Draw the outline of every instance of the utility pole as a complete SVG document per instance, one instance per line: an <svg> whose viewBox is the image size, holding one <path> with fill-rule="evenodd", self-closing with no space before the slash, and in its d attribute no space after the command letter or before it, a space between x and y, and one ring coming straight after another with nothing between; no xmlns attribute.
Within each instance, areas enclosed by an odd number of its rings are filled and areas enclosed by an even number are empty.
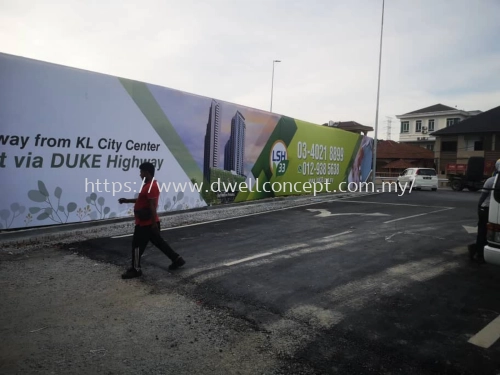
<svg viewBox="0 0 500 375"><path fill-rule="evenodd" d="M382 14L381 29L380 40L379 61L378 82L377 95L376 114L374 136L373 156L372 177L372 182L375 183L376 175L377 148L377 144L378 122L379 104L380 82L381 69L382 49L383 24L384 18L384 12L385 0L383 0L382 5Z"/></svg>
<svg viewBox="0 0 500 375"><path fill-rule="evenodd" d="M274 79L274 66L276 62L282 62L279 60L273 60L272 78L271 97L270 112L272 112L273 93Z"/></svg>

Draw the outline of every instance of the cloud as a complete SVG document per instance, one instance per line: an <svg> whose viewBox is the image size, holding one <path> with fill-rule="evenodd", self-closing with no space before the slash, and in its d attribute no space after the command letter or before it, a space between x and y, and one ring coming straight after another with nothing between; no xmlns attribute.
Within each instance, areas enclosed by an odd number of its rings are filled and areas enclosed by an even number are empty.
<svg viewBox="0 0 500 375"><path fill-rule="evenodd" d="M250 2L224 0L208 3L190 0L178 1L143 0L139 3L130 1L84 2L76 1L34 3L30 1L4 0L0 10L0 43L4 52L148 82L263 110L269 111L273 59L283 60L275 66L273 111L313 123L353 120L374 127L375 120L381 12L381 1L355 0L349 2L261 0ZM500 14L500 3L495 0L441 0L398 1L385 0L383 51L380 94L379 129L384 129L387 115L393 117L394 138L399 128L396 115L438 103L466 109L487 110L500 104L500 46L497 41L500 30L496 15Z"/></svg>

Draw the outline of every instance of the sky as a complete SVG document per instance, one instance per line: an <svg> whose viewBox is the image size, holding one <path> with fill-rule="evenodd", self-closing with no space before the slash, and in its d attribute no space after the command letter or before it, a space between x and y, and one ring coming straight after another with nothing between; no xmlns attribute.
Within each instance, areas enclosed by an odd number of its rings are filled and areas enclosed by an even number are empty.
<svg viewBox="0 0 500 375"><path fill-rule="evenodd" d="M41 60L82 69L133 79L266 111L270 111L273 60L282 60L274 65L273 112L318 124L333 121L355 121L375 128L382 10L382 0L251 0L176 1L168 0L117 1L75 0L54 1L0 0L0 52ZM399 120L394 116L439 103L465 110L487 110L500 105L500 0L385 0L378 122L378 139L387 139L388 117L392 118L391 140L399 140Z"/></svg>

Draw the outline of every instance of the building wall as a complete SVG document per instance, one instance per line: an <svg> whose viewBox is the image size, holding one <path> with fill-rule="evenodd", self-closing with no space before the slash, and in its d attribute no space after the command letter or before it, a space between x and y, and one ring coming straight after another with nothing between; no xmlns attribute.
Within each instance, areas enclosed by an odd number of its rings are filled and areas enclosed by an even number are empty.
<svg viewBox="0 0 500 375"><path fill-rule="evenodd" d="M418 142L417 138L425 137L427 142L430 141L435 141L435 137L429 135L431 132L446 128L447 126L447 119L452 118L459 118L461 121L468 117L461 114L450 114L434 116L425 114L423 115L418 115L412 118L402 119L400 121L400 142ZM418 120L422 120L422 127L427 127L427 133L420 132L416 132L416 124ZM409 122L409 133L402 133L401 130L402 122ZM434 119L434 130L429 130L429 120Z"/></svg>
<svg viewBox="0 0 500 375"><path fill-rule="evenodd" d="M458 136L449 136L447 137L438 137L435 143L435 147L434 151L435 155L437 172L442 179L446 174L446 165L450 163L457 163L457 151L442 151L442 142L446 141L447 142L458 141ZM457 146L458 149L458 143Z"/></svg>
<svg viewBox="0 0 500 375"><path fill-rule="evenodd" d="M457 151L457 163L462 163L466 164L469 158L473 156L484 156L484 151L478 151L468 150L467 147L466 137L464 136L459 136L458 138Z"/></svg>
<svg viewBox="0 0 500 375"><path fill-rule="evenodd" d="M486 161L494 161L500 158L500 143L496 140L500 138L500 133L498 134L490 134L485 136L475 135L459 135L438 137L435 144L435 156L437 160L438 170L438 174L445 178L446 172L446 166L448 163L467 164L470 157L484 157ZM457 142L457 152L448 152L442 151L442 142L455 141ZM472 143L467 141L475 140L482 137L483 141L483 150L477 151L469 150L468 147L472 147Z"/></svg>

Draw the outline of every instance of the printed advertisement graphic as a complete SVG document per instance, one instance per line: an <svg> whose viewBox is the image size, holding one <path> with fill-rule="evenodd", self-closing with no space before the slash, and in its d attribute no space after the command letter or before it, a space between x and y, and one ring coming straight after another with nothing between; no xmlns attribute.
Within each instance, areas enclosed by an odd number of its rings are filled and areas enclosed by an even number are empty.
<svg viewBox="0 0 500 375"><path fill-rule="evenodd" d="M262 198L288 195L309 194L313 192L313 185L316 192L322 192L338 190L341 183L358 183L366 181L371 171L372 153L373 140L368 137L349 132L316 125L283 116L268 141L252 170L252 177L255 181L250 192L239 192L235 201L242 201Z"/></svg>
<svg viewBox="0 0 500 375"><path fill-rule="evenodd" d="M204 207L208 205L251 200L282 195L307 194L311 192L263 191L257 189L267 183L331 181L330 190L343 181L364 181L370 172L372 139L337 129L319 126L276 114L155 85L0 53L0 174L3 184L0 206L0 229L15 229L133 216L133 204L118 204L119 197L134 198L140 190L142 182L139 175L139 164L148 161L156 166L155 178L160 186L161 195L158 209L159 213Z"/></svg>

